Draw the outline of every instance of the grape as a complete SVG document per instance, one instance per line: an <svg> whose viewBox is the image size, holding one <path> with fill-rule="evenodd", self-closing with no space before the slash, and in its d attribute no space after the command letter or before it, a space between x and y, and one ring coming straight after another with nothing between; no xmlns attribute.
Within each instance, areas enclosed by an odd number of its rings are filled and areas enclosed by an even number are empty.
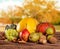
<svg viewBox="0 0 60 49"><path fill-rule="evenodd" d="M5 35L8 40L11 41L15 39L16 38L18 38L18 32L14 29L9 29L5 31Z"/></svg>

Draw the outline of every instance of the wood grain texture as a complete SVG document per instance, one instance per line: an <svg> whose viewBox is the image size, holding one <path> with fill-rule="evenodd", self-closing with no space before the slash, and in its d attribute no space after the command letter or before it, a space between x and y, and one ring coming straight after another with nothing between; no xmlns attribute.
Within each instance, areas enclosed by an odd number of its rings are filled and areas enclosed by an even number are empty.
<svg viewBox="0 0 60 49"><path fill-rule="evenodd" d="M58 33L60 32L56 33L56 35L55 35L58 40L59 41L55 44L50 44L48 43L44 45L35 43L30 43L28 42L24 44L18 43L7 42L2 40L0 40L0 49L60 49L60 33Z"/></svg>

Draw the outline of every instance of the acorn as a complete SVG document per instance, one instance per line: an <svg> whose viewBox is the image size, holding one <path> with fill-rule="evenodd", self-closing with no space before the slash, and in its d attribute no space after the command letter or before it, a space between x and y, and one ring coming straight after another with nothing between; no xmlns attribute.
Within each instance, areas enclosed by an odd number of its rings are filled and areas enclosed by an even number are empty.
<svg viewBox="0 0 60 49"><path fill-rule="evenodd" d="M46 37L45 35L41 35L39 41L39 43L44 44L48 43L47 42Z"/></svg>
<svg viewBox="0 0 60 49"><path fill-rule="evenodd" d="M47 39L49 43L53 44L57 43L57 41L56 37L52 36L54 35L51 35L47 36Z"/></svg>

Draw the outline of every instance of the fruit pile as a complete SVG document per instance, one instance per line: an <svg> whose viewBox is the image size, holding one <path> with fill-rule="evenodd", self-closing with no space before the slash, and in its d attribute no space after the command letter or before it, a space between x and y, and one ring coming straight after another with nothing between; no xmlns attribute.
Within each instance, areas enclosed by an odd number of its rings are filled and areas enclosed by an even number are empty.
<svg viewBox="0 0 60 49"><path fill-rule="evenodd" d="M20 43L21 41L26 42L33 42L37 43L46 44L47 42L50 43L54 44L58 41L57 40L55 37L55 31L56 33L54 26L51 24L46 22L42 23L39 23L36 19L32 18L26 18L22 19L16 26L15 24L7 25L5 28L5 38L9 41L16 42Z"/></svg>

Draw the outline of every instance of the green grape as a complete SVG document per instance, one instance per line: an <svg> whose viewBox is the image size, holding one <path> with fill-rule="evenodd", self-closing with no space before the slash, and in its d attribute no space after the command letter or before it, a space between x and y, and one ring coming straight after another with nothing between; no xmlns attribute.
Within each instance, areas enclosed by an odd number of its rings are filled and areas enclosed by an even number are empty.
<svg viewBox="0 0 60 49"><path fill-rule="evenodd" d="M5 31L5 35L8 40L11 41L18 37L18 32L14 29L9 29Z"/></svg>

